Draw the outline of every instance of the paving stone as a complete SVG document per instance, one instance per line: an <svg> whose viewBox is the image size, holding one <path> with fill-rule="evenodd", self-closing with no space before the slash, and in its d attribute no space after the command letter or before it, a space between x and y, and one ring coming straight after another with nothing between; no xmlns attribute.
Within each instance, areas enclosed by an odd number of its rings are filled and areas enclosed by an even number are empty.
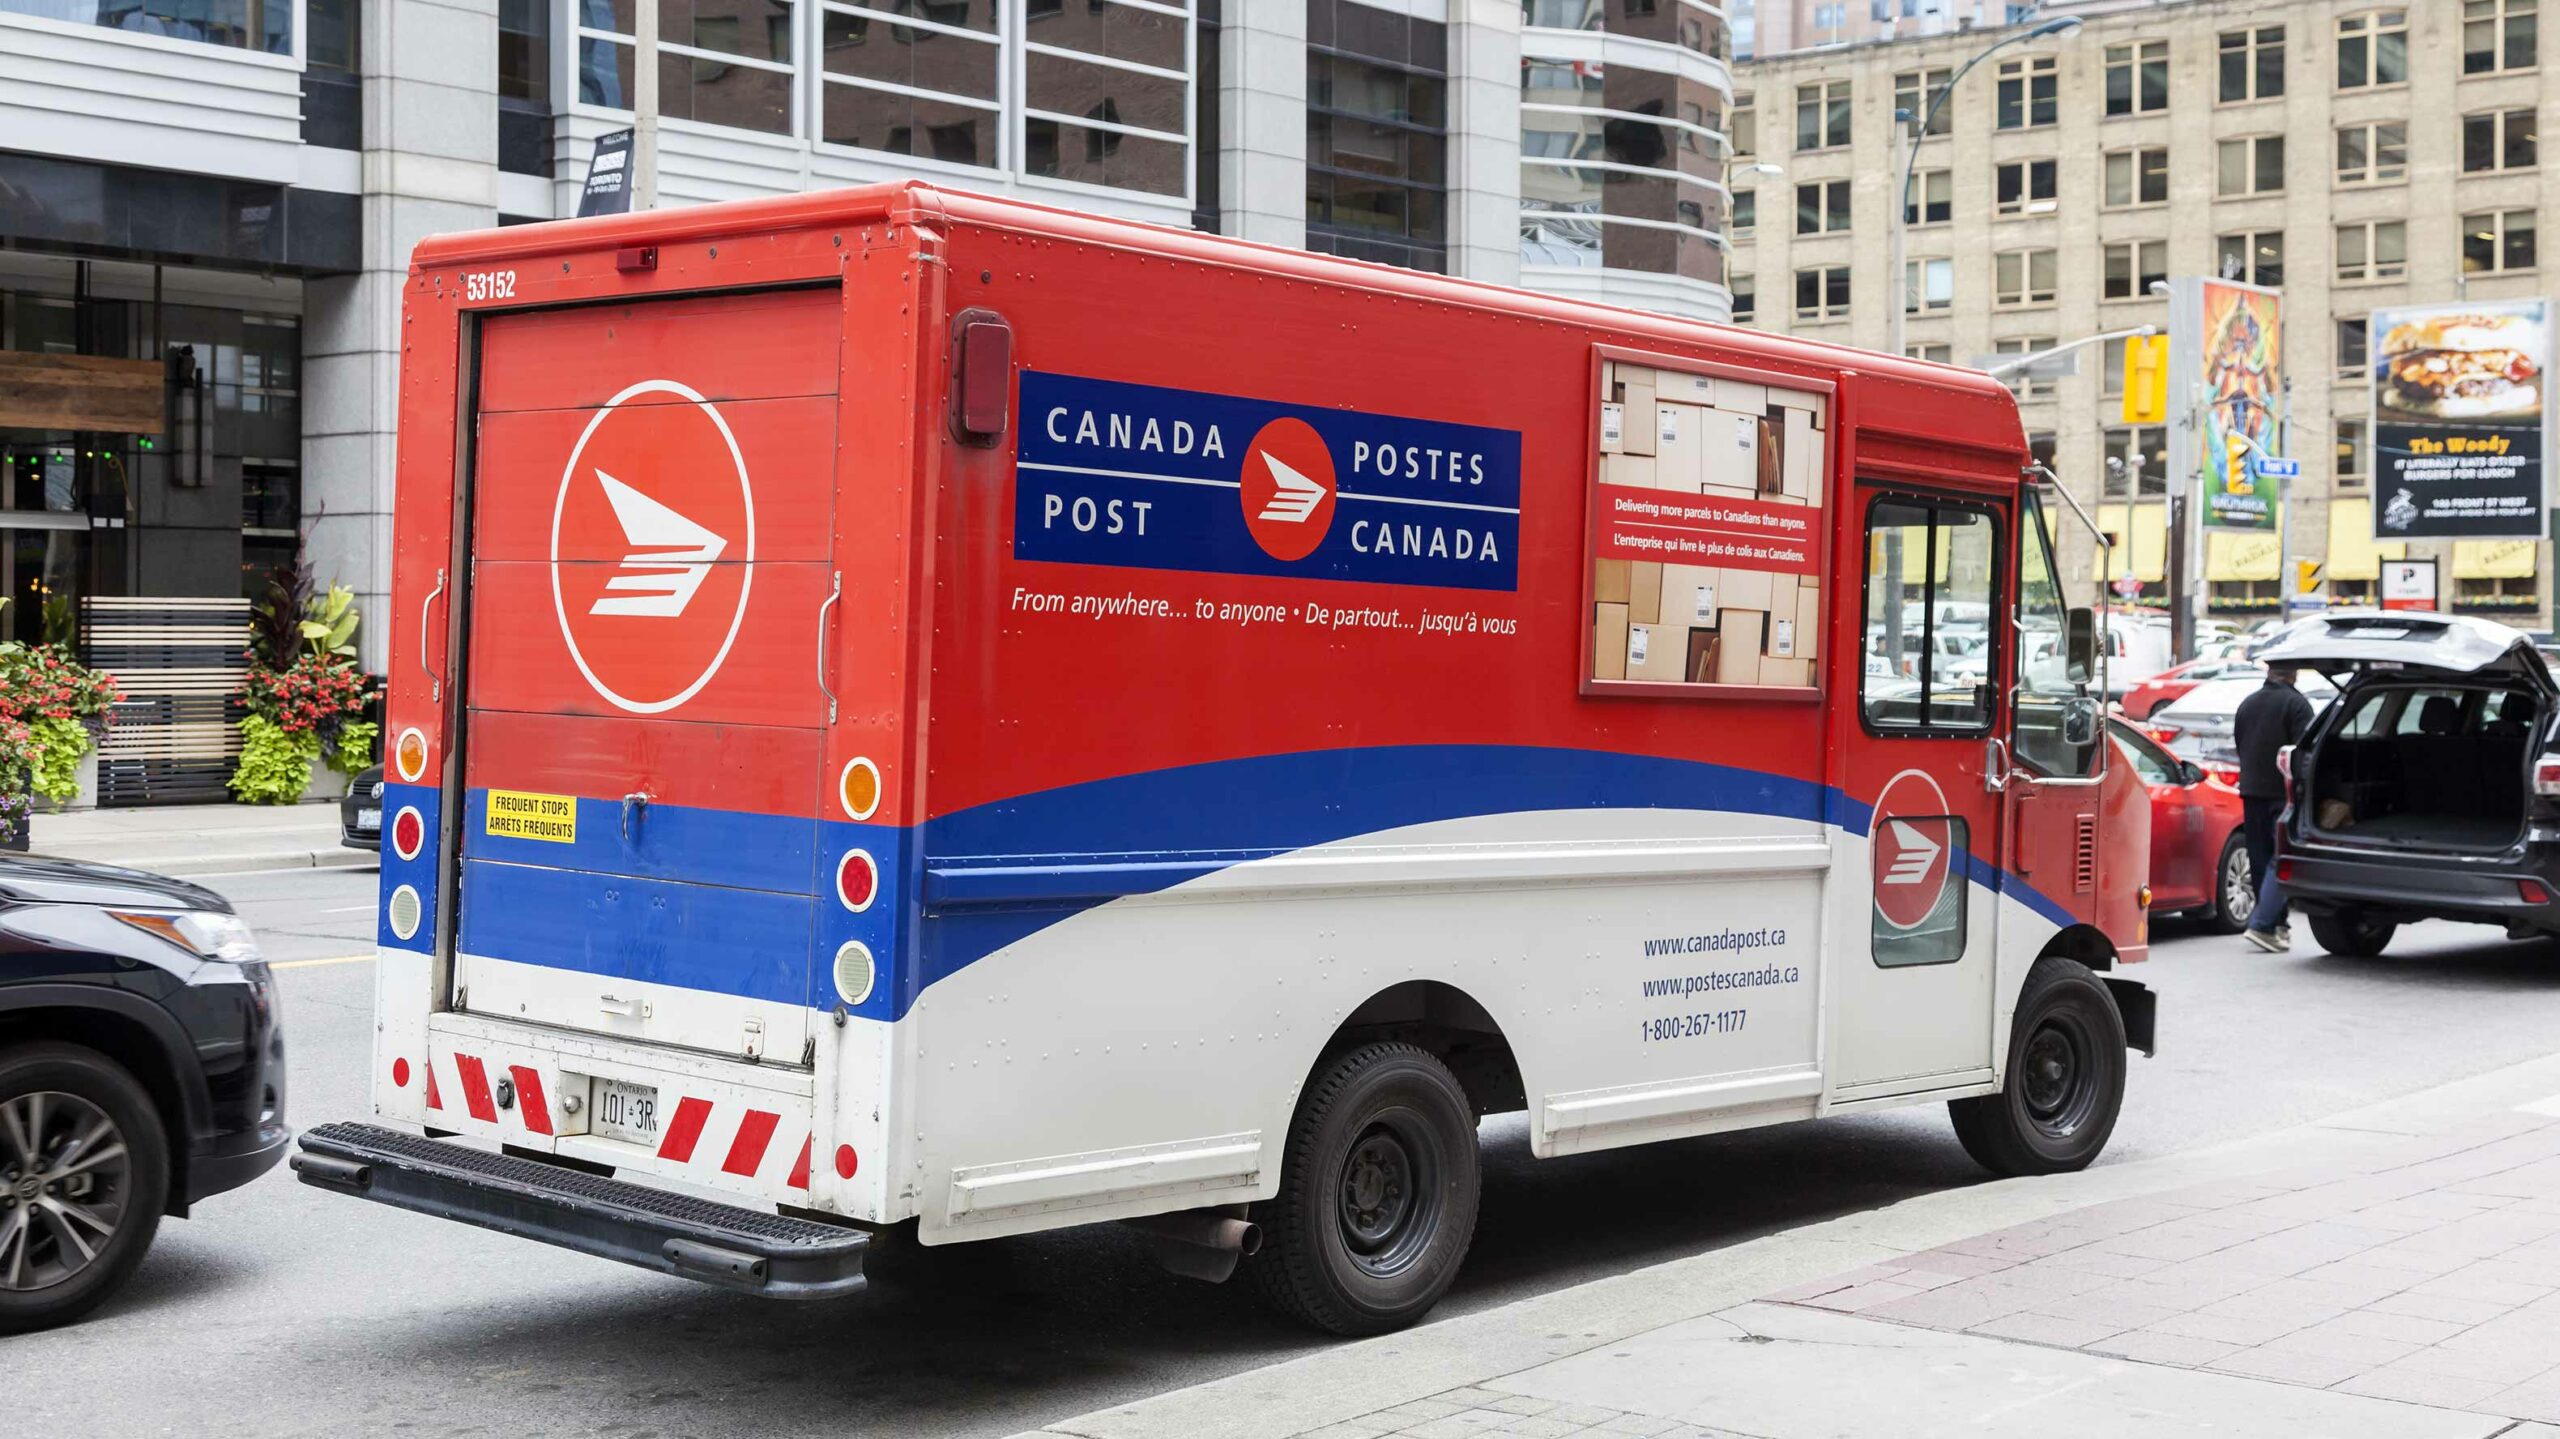
<svg viewBox="0 0 2560 1439"><path fill-rule="evenodd" d="M2557 1292L2552 1287L2475 1275L2458 1278L2448 1275L2440 1275L2413 1286L2411 1292L2504 1302L2512 1307L2528 1304Z"/></svg>
<svg viewBox="0 0 2560 1439"><path fill-rule="evenodd" d="M1497 1410L1524 1417L1540 1416L1560 1407L1559 1401L1540 1398L1534 1396L1497 1393L1478 1401L1479 1407Z"/></svg>
<svg viewBox="0 0 2560 1439"><path fill-rule="evenodd" d="M1861 1312L1889 1302L1928 1292L1924 1289L1889 1281L1873 1281L1833 1291L1798 1302L1805 1306L1844 1312Z"/></svg>
<svg viewBox="0 0 2560 1439"><path fill-rule="evenodd" d="M1624 1411L1583 1404L1562 1404L1542 1416L1558 1421L1588 1427L1597 1427L1617 1418L1624 1417Z"/></svg>
<svg viewBox="0 0 2560 1439"><path fill-rule="evenodd" d="M1605 1433L1634 1436L1638 1439L1655 1439L1674 1429L1682 1427L1677 1421L1638 1414L1628 1414L1598 1426Z"/></svg>
<svg viewBox="0 0 2560 1439"><path fill-rule="evenodd" d="M2044 1257L2032 1262L2038 1265L2061 1268L2102 1275L2119 1280L2145 1276L2168 1266L2169 1261L2103 1252L2089 1247L2083 1247Z"/></svg>
<svg viewBox="0 0 2560 1439"><path fill-rule="evenodd" d="M2377 1300L2366 1308L2371 1312L2445 1321L2461 1325L2478 1324L2505 1314L2513 1307L2493 1301L2403 1291Z"/></svg>
<svg viewBox="0 0 2560 1439"><path fill-rule="evenodd" d="M1978 1276L1986 1284L2036 1295L2064 1297L2088 1293L2119 1282L2106 1276L2049 1264L2047 1260L2040 1259L2004 1270L1995 1275Z"/></svg>
<svg viewBox="0 0 2560 1439"><path fill-rule="evenodd" d="M2195 1312L2207 1316L2284 1321L2292 1328L2303 1328L2335 1318L2347 1311L2348 1306L2286 1295L2258 1291L2227 1298L2201 1307Z"/></svg>
<svg viewBox="0 0 2560 1439"><path fill-rule="evenodd" d="M2170 1203L2209 1209L2228 1208L2292 1192L2287 1187L2277 1184L2230 1181L2216 1181L2166 1193L2155 1197Z"/></svg>
<svg viewBox="0 0 2560 1439"><path fill-rule="evenodd" d="M2388 1366L2351 1377L2333 1386L2342 1392L2438 1407L2464 1408L2496 1392L2500 1386L2493 1382L2406 1370Z"/></svg>
<svg viewBox="0 0 2560 1439"><path fill-rule="evenodd" d="M1762 1297L1768 1302L1801 1304L1826 1294L1834 1293L1848 1286L1835 1278L1790 1287Z"/></svg>
<svg viewBox="0 0 2560 1439"><path fill-rule="evenodd" d="M2487 1381L2506 1387L2533 1381L2550 1372L2550 1354L2509 1351L2462 1351L2437 1346L2419 1349L2385 1367L2408 1371Z"/></svg>
<svg viewBox="0 0 2560 1439"><path fill-rule="evenodd" d="M2399 1288L2385 1282L2371 1281L2361 1283L2294 1277L2275 1280L2248 1293L2261 1300L2287 1300L2332 1306L2344 1310L2359 1309L2398 1292Z"/></svg>
<svg viewBox="0 0 2560 1439"><path fill-rule="evenodd" d="M2030 1312L2003 1316L1972 1327L1967 1332L1985 1336L2067 1348L2078 1348L2123 1332L2133 1325L2102 1319L2068 1318Z"/></svg>
<svg viewBox="0 0 2560 1439"><path fill-rule="evenodd" d="M2417 1345L2433 1344L2460 1333L2469 1326L2455 1322L2388 1313L2371 1309L2358 1309L2306 1332L2315 1333L2325 1331L2391 1340Z"/></svg>
<svg viewBox="0 0 2560 1439"><path fill-rule="evenodd" d="M2090 1352L2115 1355L2140 1362L2198 1368L2240 1350L2243 1345L2208 1338L2167 1333L2152 1329L2139 1329L2119 1334L2086 1346Z"/></svg>
<svg viewBox="0 0 2560 1439"><path fill-rule="evenodd" d="M1466 1408L1475 1407L1491 1407L1497 1401L1510 1397L1502 1392L1479 1386L1467 1386L1428 1396L1432 1399Z"/></svg>
<svg viewBox="0 0 2560 1439"><path fill-rule="evenodd" d="M1489 1432L1505 1436L1516 1436L1520 1439L1565 1439L1587 1427L1561 1422L1541 1416L1521 1416L1496 1430Z"/></svg>
<svg viewBox="0 0 2560 1439"><path fill-rule="evenodd" d="M2279 1337L2260 1347L2270 1351L2306 1355L2349 1362L2367 1368L2382 1366L2406 1356L2423 1346L2416 1343L2340 1332L2331 1325L2317 1325Z"/></svg>
<svg viewBox="0 0 2560 1439"><path fill-rule="evenodd" d="M2038 1296L1994 1285L1994 1279L1978 1278L1900 1299L1891 1300L1860 1312L1865 1316L1942 1329L1962 1329L2029 1308Z"/></svg>
<svg viewBox="0 0 2560 1439"><path fill-rule="evenodd" d="M2499 1391L2468 1407L2520 1419L2560 1422L2560 1384L2535 1383Z"/></svg>
<svg viewBox="0 0 2560 1439"><path fill-rule="evenodd" d="M2317 1355L2272 1350L2264 1346L2241 1350L2205 1365L2207 1369L2324 1388L2364 1372L2367 1366L2354 1361Z"/></svg>
<svg viewBox="0 0 2560 1439"><path fill-rule="evenodd" d="M2040 1301L2027 1312L2059 1319L2104 1323L2116 1330L2143 1328L2188 1310L2094 1294L2088 1294Z"/></svg>
<svg viewBox="0 0 2560 1439"><path fill-rule="evenodd" d="M1469 1408L1445 1417L1417 1423L1397 1432L1401 1439L1472 1439L1494 1432L1515 1419L1522 1417L1491 1409Z"/></svg>
<svg viewBox="0 0 2560 1439"><path fill-rule="evenodd" d="M1947 1274L1959 1278L1990 1274L2014 1267L2023 1261L2017 1259L1958 1252L1943 1248L1923 1252L1906 1257L1902 1262L1909 1271Z"/></svg>
<svg viewBox="0 0 2560 1439"><path fill-rule="evenodd" d="M2271 1281L2268 1275L2219 1270L2209 1265L2191 1261L2133 1280L2121 1281L2090 1293L2120 1297L2189 1310L2252 1291Z"/></svg>
<svg viewBox="0 0 2560 1439"><path fill-rule="evenodd" d="M1427 1398L1391 1407L1366 1418L1376 1420L1393 1419L1407 1424L1437 1419L1460 1412L1469 1405Z"/></svg>
<svg viewBox="0 0 2560 1439"><path fill-rule="evenodd" d="M1378 1439L1391 1433L1390 1429L1378 1427L1365 1421L1346 1421L1303 1433L1293 1439Z"/></svg>
<svg viewBox="0 0 2560 1439"><path fill-rule="evenodd" d="M2237 1346L2252 1346L2262 1344L2304 1326L2296 1321L2265 1318L2242 1318L2233 1316L2191 1313L2172 1316L2146 1327L2149 1331L2225 1342Z"/></svg>
<svg viewBox="0 0 2560 1439"><path fill-rule="evenodd" d="M2104 1252L2167 1260L2172 1262L2196 1259L2239 1242L2232 1234L2179 1221L2112 1237L2093 1246Z"/></svg>

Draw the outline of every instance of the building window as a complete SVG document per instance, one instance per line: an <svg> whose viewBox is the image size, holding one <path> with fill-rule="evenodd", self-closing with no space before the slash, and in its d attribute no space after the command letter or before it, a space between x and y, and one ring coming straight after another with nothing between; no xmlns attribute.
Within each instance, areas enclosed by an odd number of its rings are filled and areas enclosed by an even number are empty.
<svg viewBox="0 0 2560 1439"><path fill-rule="evenodd" d="M1995 102L1995 128L2009 130L2050 125L2056 123L2058 100L2058 62L2052 55L2039 55L2003 61L1998 69Z"/></svg>
<svg viewBox="0 0 2560 1439"><path fill-rule="evenodd" d="M1724 116L1721 93L1705 80L1623 64L1600 66L1532 57L1521 63L1521 239L1523 264L1531 267L1600 268L1671 275L1722 285L1728 197L1719 184L1727 169L1716 148ZM1375 8L1345 4L1342 14L1379 14Z"/></svg>
<svg viewBox="0 0 2560 1439"><path fill-rule="evenodd" d="M497 19L498 97L546 106L550 95L549 72L551 5L544 0L500 0ZM351 40L355 31L351 20L358 7L351 4L344 7L351 21L345 28ZM324 7L315 2L309 9L315 20ZM356 68L350 53L346 70L352 74Z"/></svg>
<svg viewBox="0 0 2560 1439"><path fill-rule="evenodd" d="M2054 387L2054 381L2013 371L2004 379L2014 396L2021 400L2050 398ZM2000 339L1995 342L1995 353L2002 356L2020 356L2034 354L2053 348L2057 341L2052 336L2030 336Z"/></svg>
<svg viewBox="0 0 2560 1439"><path fill-rule="evenodd" d="M2281 97L2285 90L2285 26L2277 24L2223 32L2218 41L2218 100L2224 104Z"/></svg>
<svg viewBox="0 0 2560 1439"><path fill-rule="evenodd" d="M1732 318L1737 324L1749 324L1754 321L1756 312L1756 279L1752 273L1735 273L1728 278L1732 299Z"/></svg>
<svg viewBox="0 0 2560 1439"><path fill-rule="evenodd" d="M2103 159L2103 203L2108 209L2165 203L2168 199L2167 150L2164 146L2107 152Z"/></svg>
<svg viewBox="0 0 2560 1439"><path fill-rule="evenodd" d="M1795 233L1799 235L1844 232L1851 226L1851 182L1846 180L1799 184L1796 188L1797 211Z"/></svg>
<svg viewBox="0 0 2560 1439"><path fill-rule="evenodd" d="M1952 217L1952 171L1942 169L1917 171L1913 177L1910 203L1905 206L1905 225L1948 223Z"/></svg>
<svg viewBox="0 0 2560 1439"><path fill-rule="evenodd" d="M1839 265L1802 269L1795 272L1795 317L1800 321L1820 321L1848 318L1851 290L1849 266Z"/></svg>
<svg viewBox="0 0 2560 1439"><path fill-rule="evenodd" d="M1846 79L1797 86L1796 95L1796 150L1807 151L1844 146L1850 143L1851 85Z"/></svg>
<svg viewBox="0 0 2560 1439"><path fill-rule="evenodd" d="M2369 359L2369 318L2364 316L2338 318L2335 323L2335 364L2336 378L2342 381L2363 380Z"/></svg>
<svg viewBox="0 0 2560 1439"><path fill-rule="evenodd" d="M2105 115L2112 117L2161 111L2168 107L2169 48L2167 40L2148 40L2107 46L2104 53Z"/></svg>
<svg viewBox="0 0 2560 1439"><path fill-rule="evenodd" d="M2465 116L2462 123L2463 149L2462 169L2467 173L2533 168L2537 163L2537 123L2534 109L2521 108Z"/></svg>
<svg viewBox="0 0 2560 1439"><path fill-rule="evenodd" d="M794 0L753 0L721 12L669 5L660 11L660 114L666 118L782 136L799 134L793 101L797 70L793 38L796 31ZM634 51L630 12L608 5L579 6L580 102L611 110L628 109L632 92ZM841 35L848 26L867 27L873 22L830 13L830 37ZM991 87L995 47L990 36L985 54ZM882 43L873 52L896 48Z"/></svg>
<svg viewBox="0 0 2560 1439"><path fill-rule="evenodd" d="M2056 293L2056 251L2048 248L2000 252L1995 257L1995 305L2006 308L2052 303Z"/></svg>
<svg viewBox="0 0 2560 1439"><path fill-rule="evenodd" d="M1946 364L1952 362L1952 346L1947 343L1925 343L1906 345L1906 357L1933 363Z"/></svg>
<svg viewBox="0 0 2560 1439"><path fill-rule="evenodd" d="M2394 220L2356 223L2338 226L2335 233L2336 279L2337 283L2357 283L2400 279L2406 274L2406 222Z"/></svg>
<svg viewBox="0 0 2560 1439"><path fill-rule="evenodd" d="M2537 0L2464 0L2463 49L2463 73L2467 75L2533 68L2537 63Z"/></svg>
<svg viewBox="0 0 2560 1439"><path fill-rule="evenodd" d="M2109 427L2102 432L2103 498L2115 500L2164 496L2167 492L2167 432L2165 426Z"/></svg>
<svg viewBox="0 0 2560 1439"><path fill-rule="evenodd" d="M2110 300L2148 299L2150 284L2166 279L2167 264L2165 240L2145 240L2107 243L2103 251L2103 298Z"/></svg>
<svg viewBox="0 0 2560 1439"><path fill-rule="evenodd" d="M2334 423L2334 476L2338 486L2350 488L2360 487L2368 483L2367 450L2367 422L2363 417L2337 419Z"/></svg>
<svg viewBox="0 0 2560 1439"><path fill-rule="evenodd" d="M1379 60L1311 47L1308 53L1306 212L1309 250L1440 272L1446 270L1447 148L1444 75L1410 64L1414 59L1440 61L1440 27L1424 21L1385 26L1401 54Z"/></svg>
<svg viewBox="0 0 2560 1439"><path fill-rule="evenodd" d="M1758 153L1756 115L1753 94L1746 93L1735 96L1727 130L1730 154L1737 158L1753 157Z"/></svg>
<svg viewBox="0 0 2560 1439"><path fill-rule="evenodd" d="M2462 265L2464 275L2532 270L2536 265L2536 215L2532 209L2520 209L2467 215L2463 218Z"/></svg>
<svg viewBox="0 0 2560 1439"><path fill-rule="evenodd" d="M2053 159L2001 163L1995 167L1996 211L2001 216L2049 215L2056 207L2057 185L2057 164Z"/></svg>
<svg viewBox="0 0 2560 1439"><path fill-rule="evenodd" d="M2457 578L2454 600L2457 609L2482 609L2504 611L2533 610L2540 604L2535 577L2525 576L2508 578Z"/></svg>
<svg viewBox="0 0 2560 1439"><path fill-rule="evenodd" d="M1756 233L1756 190L1740 190L1733 192L1730 227L1731 238L1738 240L1752 238Z"/></svg>
<svg viewBox="0 0 2560 1439"><path fill-rule="evenodd" d="M2111 341L2099 345L2102 356L2101 395L2107 397L2120 396L2124 391L2125 359L2123 343Z"/></svg>
<svg viewBox="0 0 2560 1439"><path fill-rule="evenodd" d="M1895 77L1895 107L1909 116L1909 124L1917 127L1926 116L1928 122L1924 135L1941 136L1951 133L1953 113L1951 106L1941 105L1934 116L1928 115L1932 100L1952 79L1952 69L1936 68L1923 71L1900 72Z"/></svg>
<svg viewBox="0 0 2560 1439"><path fill-rule="evenodd" d="M1953 263L1951 259L1938 258L1907 261L1906 265L1904 310L1906 314L1946 311L1952 307Z"/></svg>
<svg viewBox="0 0 2560 1439"><path fill-rule="evenodd" d="M2283 235L2277 231L2221 235L2217 241L2217 273L2223 277L2269 287L2281 287L2283 266Z"/></svg>
<svg viewBox="0 0 2560 1439"><path fill-rule="evenodd" d="M2407 27L2405 10L2394 9L2374 11L2342 17L2336 23L2337 87L2343 90L2404 83L2407 78Z"/></svg>
<svg viewBox="0 0 2560 1439"><path fill-rule="evenodd" d="M2341 127L2336 132L2336 182L2342 186L2399 182L2406 178L2407 150L2405 122L2379 122Z"/></svg>
<svg viewBox="0 0 2560 1439"><path fill-rule="evenodd" d="M291 54L296 6L283 0L133 0L119 0L115 4L58 3L54 0L0 0L0 11L277 55Z"/></svg>
<svg viewBox="0 0 2560 1439"><path fill-rule="evenodd" d="M2285 140L2281 135L2264 136L2223 140L2218 143L2217 195L2223 198L2280 192L2284 185Z"/></svg>

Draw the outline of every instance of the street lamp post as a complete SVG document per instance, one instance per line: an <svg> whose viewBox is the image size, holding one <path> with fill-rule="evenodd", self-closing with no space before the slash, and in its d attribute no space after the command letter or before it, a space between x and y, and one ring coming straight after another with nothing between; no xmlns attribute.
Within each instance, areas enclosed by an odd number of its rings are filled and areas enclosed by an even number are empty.
<svg viewBox="0 0 2560 1439"><path fill-rule="evenodd" d="M1888 307L1891 354L1899 355L1905 351L1907 233L1916 163L1921 140L1958 83L1983 60L2008 47L2078 30L2083 22L2079 16L2056 18L1993 44L1971 57L1933 94L1924 114L1915 120L1899 109L1896 117L1906 122L1906 158L1897 200L1888 219L1891 240L1888 282L1891 302Z"/></svg>

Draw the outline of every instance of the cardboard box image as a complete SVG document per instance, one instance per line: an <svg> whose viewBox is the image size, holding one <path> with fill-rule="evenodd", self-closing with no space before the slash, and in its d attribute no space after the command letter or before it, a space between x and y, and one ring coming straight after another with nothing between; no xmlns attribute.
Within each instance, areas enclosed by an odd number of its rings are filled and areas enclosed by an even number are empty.
<svg viewBox="0 0 2560 1439"><path fill-rule="evenodd" d="M1632 624L1651 625L1663 623L1667 619L1674 623L1681 622L1681 616L1666 616L1663 611L1665 566L1658 562L1630 562L1629 617Z"/></svg>
<svg viewBox="0 0 2560 1439"><path fill-rule="evenodd" d="M1708 431L1707 422L1715 413L1697 406L1673 401L1663 401L1656 404L1657 427L1655 484L1659 487L1695 493L1704 474L1704 446Z"/></svg>
<svg viewBox="0 0 2560 1439"><path fill-rule="evenodd" d="M1779 435L1765 415L1756 422L1757 470L1757 488L1762 497L1783 494L1783 478Z"/></svg>
<svg viewBox="0 0 2560 1439"><path fill-rule="evenodd" d="M1627 604L1621 603L1600 603L1595 606L1593 649L1593 678L1599 680L1625 679L1630 627Z"/></svg>
<svg viewBox="0 0 2560 1439"><path fill-rule="evenodd" d="M1619 559L1599 558L1594 561L1593 582L1595 602L1626 604L1630 600L1632 562Z"/></svg>
<svg viewBox="0 0 2560 1439"><path fill-rule="evenodd" d="M1685 676L1690 683L1705 683L1713 681L1720 651L1721 636L1714 628L1693 628L1689 632L1688 660Z"/></svg>
<svg viewBox="0 0 2560 1439"><path fill-rule="evenodd" d="M1626 453L1648 455L1656 453L1656 393L1650 371L1639 371L1622 378L1612 398L1623 406L1625 429L1622 445Z"/></svg>
<svg viewBox="0 0 2560 1439"><path fill-rule="evenodd" d="M1767 611L1771 606L1776 576L1768 571L1727 567L1722 570L1723 578L1719 600L1720 607L1740 609L1750 611Z"/></svg>
<svg viewBox="0 0 2560 1439"><path fill-rule="evenodd" d="M1601 407L1600 449L1602 453L1618 453L1623 449L1625 406L1617 402L1604 402Z"/></svg>
<svg viewBox="0 0 2560 1439"><path fill-rule="evenodd" d="M1757 494L1760 468L1760 416L1719 409L1709 411L1713 432L1706 444L1702 483L1735 487Z"/></svg>
<svg viewBox="0 0 2560 1439"><path fill-rule="evenodd" d="M1813 671L1811 661L1802 658L1786 659L1762 657L1759 667L1759 683L1764 686L1808 687L1813 683Z"/></svg>
<svg viewBox="0 0 2560 1439"><path fill-rule="evenodd" d="M1717 650L1715 682L1729 684L1759 684L1766 616L1763 611L1728 608L1721 609L1718 628L1721 638Z"/></svg>
<svg viewBox="0 0 2560 1439"><path fill-rule="evenodd" d="M1663 567L1662 615L1669 620L1700 626L1715 625L1719 599L1719 587L1723 571L1716 567L1670 564Z"/></svg>
<svg viewBox="0 0 2560 1439"><path fill-rule="evenodd" d="M1656 460L1651 454L1616 453L1600 455L1600 481L1605 484L1642 487L1651 487L1654 483Z"/></svg>
<svg viewBox="0 0 2560 1439"><path fill-rule="evenodd" d="M1795 639L1797 658L1809 661L1818 659L1821 622L1820 588L1815 581L1803 580L1798 585L1795 613L1796 624Z"/></svg>
<svg viewBox="0 0 2560 1439"><path fill-rule="evenodd" d="M1688 372L1667 370L1654 372L1658 400L1676 400L1693 405L1708 406L1717 403L1719 382L1707 376Z"/></svg>
<svg viewBox="0 0 2560 1439"><path fill-rule="evenodd" d="M1789 497L1811 502L1822 493L1822 444L1820 432L1814 428L1810 411L1784 408L1781 412L1784 422L1782 492Z"/></svg>
<svg viewBox="0 0 2560 1439"><path fill-rule="evenodd" d="M1770 402L1771 386L1726 379L1717 381L1717 404L1725 409L1756 414L1764 412Z"/></svg>
<svg viewBox="0 0 2560 1439"><path fill-rule="evenodd" d="M1625 678L1631 681L1660 682L1680 682L1686 678L1689 626L1674 624L1631 624L1628 631Z"/></svg>

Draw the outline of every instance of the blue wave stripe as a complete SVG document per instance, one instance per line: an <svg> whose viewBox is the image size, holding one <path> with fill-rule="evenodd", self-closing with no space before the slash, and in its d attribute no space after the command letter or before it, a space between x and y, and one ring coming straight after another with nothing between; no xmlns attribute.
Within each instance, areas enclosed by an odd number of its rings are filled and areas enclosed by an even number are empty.
<svg viewBox="0 0 2560 1439"><path fill-rule="evenodd" d="M471 955L793 1004L813 1004L811 977L815 900L805 896L470 860L463 863L460 948Z"/></svg>

